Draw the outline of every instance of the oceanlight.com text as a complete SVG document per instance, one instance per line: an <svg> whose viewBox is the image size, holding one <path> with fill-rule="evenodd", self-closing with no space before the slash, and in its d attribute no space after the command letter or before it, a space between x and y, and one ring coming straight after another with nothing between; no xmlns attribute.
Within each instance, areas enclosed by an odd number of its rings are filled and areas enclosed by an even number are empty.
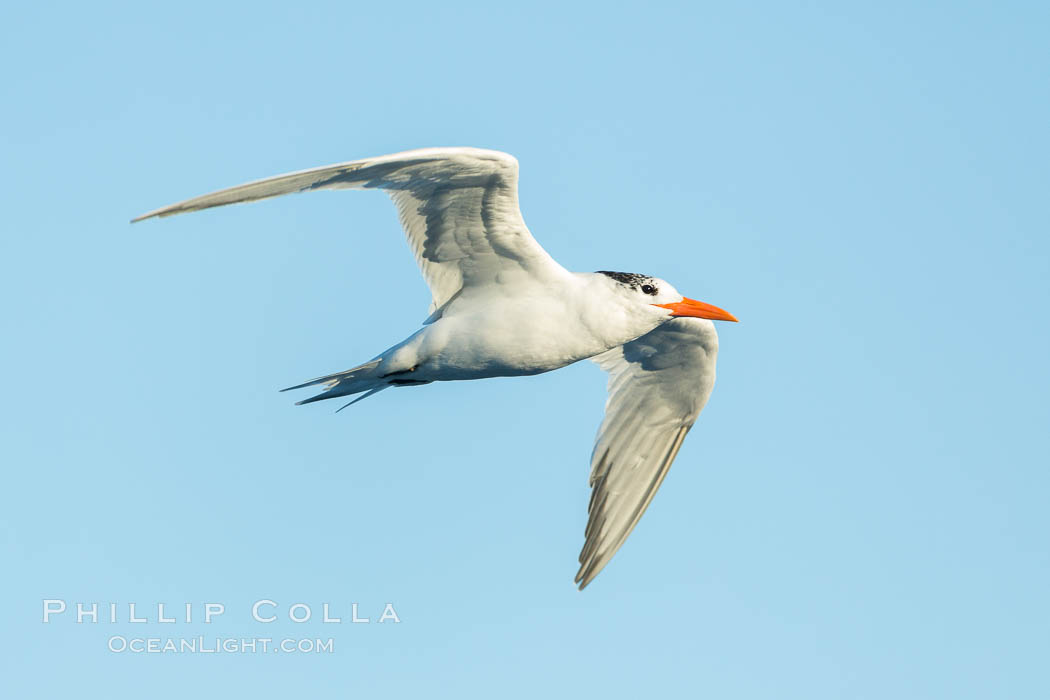
<svg viewBox="0 0 1050 700"><path fill-rule="evenodd" d="M229 638L200 636L196 637L127 637L120 635L113 635L107 641L108 650L113 653L150 654L258 654L299 653L303 654L320 653L334 653L334 639L330 637L325 639L317 638Z"/></svg>

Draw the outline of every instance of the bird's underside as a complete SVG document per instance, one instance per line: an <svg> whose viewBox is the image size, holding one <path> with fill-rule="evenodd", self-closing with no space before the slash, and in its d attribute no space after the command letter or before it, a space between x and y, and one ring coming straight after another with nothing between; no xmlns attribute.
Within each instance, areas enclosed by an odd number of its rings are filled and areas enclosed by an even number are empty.
<svg viewBox="0 0 1050 700"><path fill-rule="evenodd" d="M659 291L644 283L645 276L614 273L592 276L570 274L549 256L526 229L517 201L517 161L505 153L468 148L424 149L297 172L229 188L152 211L133 221L317 189L381 189L391 195L415 258L433 295L430 314L421 330L371 360L353 368L305 382L289 389L319 386L325 391L298 403L356 395L350 404L390 387L418 386L433 381L539 373L590 357L609 373L607 408L591 458L591 495L586 535L576 580L581 589L589 584L615 554L644 513L712 391L718 343L711 317L732 320L731 315L671 318L665 313L648 324L652 310L602 317L589 298L603 299L632 301L631 295L653 294L647 305L671 308L693 301L676 296L673 303L657 304Z"/></svg>

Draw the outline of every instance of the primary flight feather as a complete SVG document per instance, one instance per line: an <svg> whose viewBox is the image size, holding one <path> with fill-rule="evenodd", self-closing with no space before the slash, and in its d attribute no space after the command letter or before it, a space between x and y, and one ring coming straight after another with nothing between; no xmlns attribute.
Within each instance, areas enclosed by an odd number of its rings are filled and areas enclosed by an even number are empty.
<svg viewBox="0 0 1050 700"><path fill-rule="evenodd" d="M592 456L589 518L576 581L581 589L588 585L618 550L645 511L713 388L718 341L712 320L736 321L726 310L681 296L667 281L645 275L618 272L572 273L560 266L532 237L520 213L517 195L518 163L510 154L473 148L430 148L326 166L264 179L183 201L143 214L134 221L317 189L381 189L391 195L415 258L433 295L429 316L417 332L363 364L292 387L323 386L323 392L298 403L358 395L350 404L393 386L412 386L441 381L538 374L591 358L609 373L609 398Z"/></svg>

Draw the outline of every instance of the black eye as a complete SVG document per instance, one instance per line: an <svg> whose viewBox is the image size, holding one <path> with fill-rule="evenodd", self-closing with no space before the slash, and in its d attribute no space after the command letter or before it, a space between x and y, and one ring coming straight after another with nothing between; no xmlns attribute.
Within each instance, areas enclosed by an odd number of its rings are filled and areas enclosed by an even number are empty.
<svg viewBox="0 0 1050 700"><path fill-rule="evenodd" d="M647 284L641 286L641 291L648 295L655 295L657 290L654 286Z"/></svg>

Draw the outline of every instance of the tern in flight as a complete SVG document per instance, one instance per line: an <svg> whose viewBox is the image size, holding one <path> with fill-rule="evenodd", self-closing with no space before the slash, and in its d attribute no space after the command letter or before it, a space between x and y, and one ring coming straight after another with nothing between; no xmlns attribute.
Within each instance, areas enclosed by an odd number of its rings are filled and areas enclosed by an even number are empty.
<svg viewBox="0 0 1050 700"><path fill-rule="evenodd" d="M323 392L300 403L360 394L352 403L390 387L423 385L431 382L531 375L558 369L584 359L592 359L609 373L607 407L591 457L589 517L575 581L581 589L588 585L616 553L644 513L713 389L718 342L713 320L737 321L733 315L715 306L685 297L665 280L642 274L605 271L575 274L562 267L532 238L517 203L518 162L503 152L470 148L429 148L321 167L264 179L187 200L143 214L136 221L309 190L332 189L377 189L386 191L395 204L410 246L433 297L429 314L418 331L363 364L289 388L323 386Z"/></svg>

